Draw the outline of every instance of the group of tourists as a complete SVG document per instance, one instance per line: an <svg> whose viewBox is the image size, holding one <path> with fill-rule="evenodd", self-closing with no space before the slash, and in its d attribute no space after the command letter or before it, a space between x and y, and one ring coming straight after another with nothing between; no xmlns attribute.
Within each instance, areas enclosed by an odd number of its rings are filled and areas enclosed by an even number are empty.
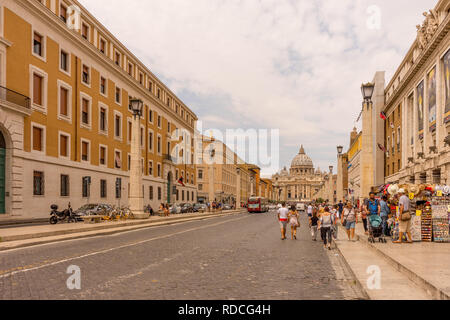
<svg viewBox="0 0 450 320"><path fill-rule="evenodd" d="M333 205L315 203L311 203L306 207L312 241L317 241L317 236L319 232L325 249L331 250L332 239L337 240L338 234L338 226L340 223L345 230L347 235L348 241L355 241L355 231L359 215L361 218L365 233L369 234L369 226L372 216L378 216L382 219L383 234L387 234L392 225L391 210L388 204L386 195L378 201L375 193L371 192L368 198L364 201L363 205L359 208L350 201L344 203L340 200L339 204ZM297 230L300 226L300 216L295 206L288 208L285 202L279 206L278 213L278 218L281 230L282 240L286 240L286 233L289 224L291 229L291 240L297 240ZM412 243L411 230L410 210L410 200L406 195L404 189L399 190L399 240L393 243L401 243L404 234L407 235L408 243Z"/></svg>

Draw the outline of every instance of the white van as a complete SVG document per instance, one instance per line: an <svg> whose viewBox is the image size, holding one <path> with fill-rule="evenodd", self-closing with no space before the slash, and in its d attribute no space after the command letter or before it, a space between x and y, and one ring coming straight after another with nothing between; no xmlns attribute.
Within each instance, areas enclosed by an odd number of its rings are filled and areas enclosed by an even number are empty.
<svg viewBox="0 0 450 320"><path fill-rule="evenodd" d="M304 203L300 203L296 205L297 212L298 211L304 211L302 212L306 211L306 207Z"/></svg>

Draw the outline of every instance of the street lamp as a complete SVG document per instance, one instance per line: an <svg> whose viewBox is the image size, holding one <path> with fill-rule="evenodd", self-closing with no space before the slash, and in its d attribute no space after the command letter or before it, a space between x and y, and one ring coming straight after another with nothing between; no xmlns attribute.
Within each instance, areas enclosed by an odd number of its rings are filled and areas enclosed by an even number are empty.
<svg viewBox="0 0 450 320"><path fill-rule="evenodd" d="M343 152L344 147L342 146L338 146L337 149L339 155L341 155Z"/></svg>
<svg viewBox="0 0 450 320"><path fill-rule="evenodd" d="M130 102L130 106L132 111L135 118L138 117L140 118L142 116L143 106L143 101L139 99L131 99Z"/></svg>
<svg viewBox="0 0 450 320"><path fill-rule="evenodd" d="M236 191L236 209L238 209L238 211L241 207L241 178L240 173L241 175L241 170L238 166L236 169L237 178Z"/></svg>
<svg viewBox="0 0 450 320"><path fill-rule="evenodd" d="M140 119L142 115L143 104L142 100L133 98L135 99L130 99L130 108L133 112L132 129L130 174L130 186L129 207L135 219L145 219L149 218L149 213L144 213L144 202L142 190L142 163L141 158Z"/></svg>
<svg viewBox="0 0 450 320"><path fill-rule="evenodd" d="M364 101L367 102L371 102L371 101L373 94L375 85L376 84L368 82L370 83L362 84L361 89Z"/></svg>

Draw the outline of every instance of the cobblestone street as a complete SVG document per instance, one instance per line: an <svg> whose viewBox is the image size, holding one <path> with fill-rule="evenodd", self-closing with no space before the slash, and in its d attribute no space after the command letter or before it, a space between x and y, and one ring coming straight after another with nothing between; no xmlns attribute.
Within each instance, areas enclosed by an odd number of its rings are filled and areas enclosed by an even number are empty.
<svg viewBox="0 0 450 320"><path fill-rule="evenodd" d="M361 297L335 251L325 252L320 242L311 242L305 217L297 241L281 241L275 212L259 215L238 214L232 216L151 228L108 236L101 236L89 239L75 240L14 250L0 253L0 299L192 299L357 299ZM81 290L68 290L66 283L68 278L67 269L71 264L81 268Z"/></svg>

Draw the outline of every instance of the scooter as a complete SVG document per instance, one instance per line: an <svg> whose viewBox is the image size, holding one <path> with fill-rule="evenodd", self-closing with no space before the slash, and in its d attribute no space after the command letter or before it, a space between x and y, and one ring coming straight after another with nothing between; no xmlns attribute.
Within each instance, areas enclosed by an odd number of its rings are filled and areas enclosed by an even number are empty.
<svg viewBox="0 0 450 320"><path fill-rule="evenodd" d="M54 225L60 222L63 222L67 220L68 223L74 222L75 224L77 221L77 219L73 211L70 203L69 203L68 207L69 208L63 211L56 211L58 210L58 206L57 205L53 205L51 206L51 210L52 210L50 214L51 216L50 220L50 224Z"/></svg>

